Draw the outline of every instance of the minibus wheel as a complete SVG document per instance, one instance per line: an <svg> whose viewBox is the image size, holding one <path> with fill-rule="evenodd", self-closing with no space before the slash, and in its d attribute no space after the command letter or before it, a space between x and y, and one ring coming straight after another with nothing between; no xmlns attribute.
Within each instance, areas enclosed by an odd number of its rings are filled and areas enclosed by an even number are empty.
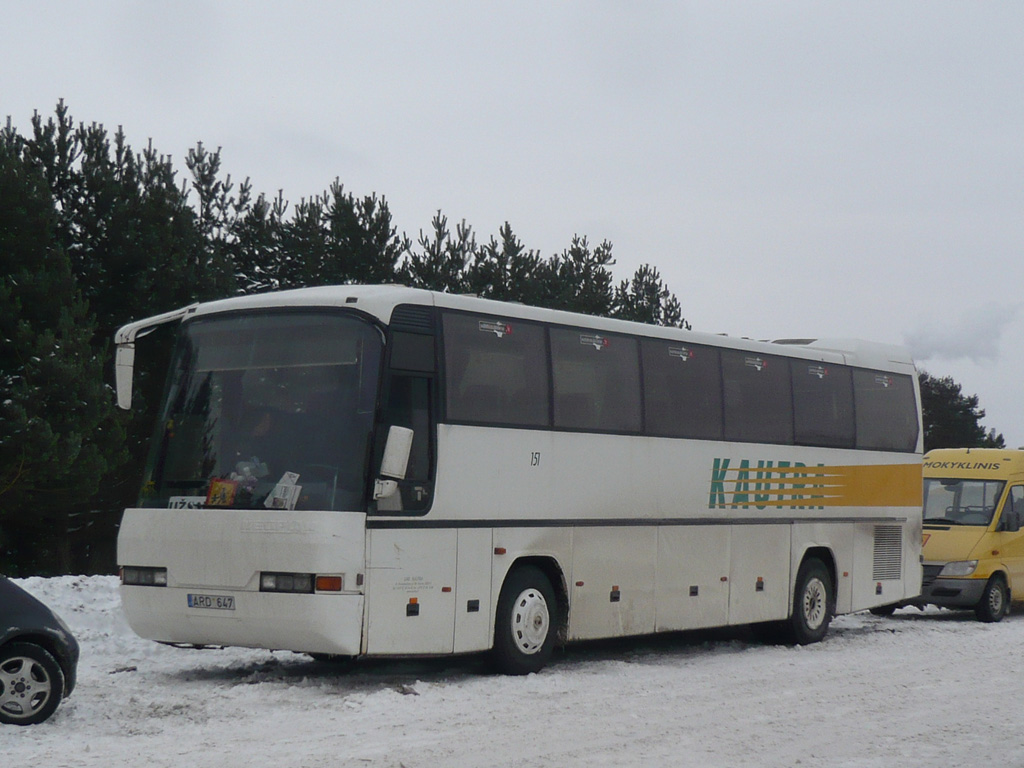
<svg viewBox="0 0 1024 768"><path fill-rule="evenodd" d="M796 644L803 645L820 641L827 633L832 617L834 606L834 599L832 581L828 568L819 559L811 558L804 561L799 569L794 589L793 610L786 629L790 640Z"/></svg>
<svg viewBox="0 0 1024 768"><path fill-rule="evenodd" d="M526 565L517 568L507 577L497 604L493 652L493 660L498 670L507 674L520 675L538 671L545 666L551 657L559 625L556 595L547 576L536 566Z"/></svg>
<svg viewBox="0 0 1024 768"><path fill-rule="evenodd" d="M1000 574L995 574L988 581L984 589L981 599L975 609L976 616L979 621L990 623L999 622L1008 613L1010 597L1008 587L1004 577Z"/></svg>

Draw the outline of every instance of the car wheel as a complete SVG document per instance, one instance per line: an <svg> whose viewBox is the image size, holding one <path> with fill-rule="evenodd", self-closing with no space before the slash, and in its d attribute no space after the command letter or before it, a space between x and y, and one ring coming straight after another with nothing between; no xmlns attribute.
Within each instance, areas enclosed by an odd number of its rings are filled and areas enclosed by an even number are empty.
<svg viewBox="0 0 1024 768"><path fill-rule="evenodd" d="M45 721L55 712L63 696L64 684L64 675L58 663L50 653L37 644L14 642L0 649L0 722L18 725L31 725Z"/></svg>
<svg viewBox="0 0 1024 768"><path fill-rule="evenodd" d="M981 599L975 609L977 619L982 622L991 623L999 622L1009 611L1009 591L1005 580L1001 575L997 574L991 577L985 587Z"/></svg>
<svg viewBox="0 0 1024 768"><path fill-rule="evenodd" d="M559 625L559 612L556 597L550 581L541 570L533 566L516 568L507 578L499 598L496 615L493 656L497 668L507 674L520 675L538 671L547 663L551 656Z"/></svg>

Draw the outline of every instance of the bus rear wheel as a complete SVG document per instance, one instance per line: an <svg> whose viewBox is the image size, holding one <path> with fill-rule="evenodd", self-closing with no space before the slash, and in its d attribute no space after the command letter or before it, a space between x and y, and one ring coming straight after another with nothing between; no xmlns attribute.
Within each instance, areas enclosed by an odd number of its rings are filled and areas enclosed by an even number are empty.
<svg viewBox="0 0 1024 768"><path fill-rule="evenodd" d="M804 645L814 643L823 639L828 631L835 605L832 579L828 569L820 560L813 558L804 561L798 572L794 590L793 610L786 627L788 638L795 644Z"/></svg>
<svg viewBox="0 0 1024 768"><path fill-rule="evenodd" d="M552 654L559 624L559 614L556 595L549 579L538 567L527 565L515 569L507 578L500 594L496 612L493 659L498 670L506 674L521 675L538 671L546 665Z"/></svg>

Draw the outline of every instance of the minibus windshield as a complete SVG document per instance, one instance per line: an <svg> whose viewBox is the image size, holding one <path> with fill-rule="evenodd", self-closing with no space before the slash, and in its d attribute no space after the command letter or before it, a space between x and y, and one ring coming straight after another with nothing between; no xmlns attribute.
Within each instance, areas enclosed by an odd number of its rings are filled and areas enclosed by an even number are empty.
<svg viewBox="0 0 1024 768"><path fill-rule="evenodd" d="M924 478L924 522L951 525L988 526L991 522L1005 485L1005 481L955 478Z"/></svg>

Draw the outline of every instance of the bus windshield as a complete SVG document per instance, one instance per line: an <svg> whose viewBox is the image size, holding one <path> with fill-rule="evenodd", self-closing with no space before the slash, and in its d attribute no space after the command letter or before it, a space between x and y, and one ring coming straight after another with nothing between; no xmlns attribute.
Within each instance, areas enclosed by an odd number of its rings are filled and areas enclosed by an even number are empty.
<svg viewBox="0 0 1024 768"><path fill-rule="evenodd" d="M1004 481L988 480L924 478L924 522L959 525L989 526L1005 485Z"/></svg>
<svg viewBox="0 0 1024 768"><path fill-rule="evenodd" d="M308 311L282 311L203 317L184 323L172 365L166 399L155 433L140 502L143 507L198 508L359 510L365 508L368 457L383 343L380 331L359 317L338 312Z"/></svg>

